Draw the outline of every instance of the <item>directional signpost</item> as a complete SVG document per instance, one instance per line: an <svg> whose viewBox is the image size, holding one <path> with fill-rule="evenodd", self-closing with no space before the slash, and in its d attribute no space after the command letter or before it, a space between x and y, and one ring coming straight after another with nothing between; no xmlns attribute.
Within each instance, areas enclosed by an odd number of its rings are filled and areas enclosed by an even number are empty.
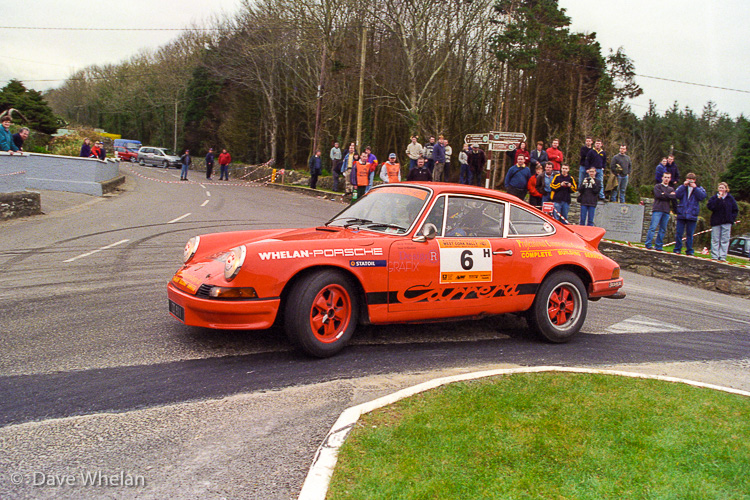
<svg viewBox="0 0 750 500"><path fill-rule="evenodd" d="M491 171L491 152L502 152L515 150L520 142L524 142L528 139L524 133L512 132L491 131L487 133L467 134L464 141L467 144L485 144L489 145L489 154L487 164L487 172ZM486 188L490 185L489 172L486 181Z"/></svg>

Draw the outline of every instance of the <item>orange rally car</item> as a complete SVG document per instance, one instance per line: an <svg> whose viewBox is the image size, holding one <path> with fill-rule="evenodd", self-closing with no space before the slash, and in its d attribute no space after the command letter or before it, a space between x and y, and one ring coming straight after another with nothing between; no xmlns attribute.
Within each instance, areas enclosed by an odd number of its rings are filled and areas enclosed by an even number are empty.
<svg viewBox="0 0 750 500"><path fill-rule="evenodd" d="M186 244L183 265L168 284L169 312L187 325L221 329L266 329L279 320L293 343L311 356L328 357L345 347L359 323L377 324L447 320L524 312L531 327L551 342L565 342L580 330L586 317L588 300L623 297L619 265L599 252L597 246L605 232L603 228L564 225L511 195L478 187L445 183L403 183L378 186L322 226L306 229L254 230L193 236Z"/></svg>

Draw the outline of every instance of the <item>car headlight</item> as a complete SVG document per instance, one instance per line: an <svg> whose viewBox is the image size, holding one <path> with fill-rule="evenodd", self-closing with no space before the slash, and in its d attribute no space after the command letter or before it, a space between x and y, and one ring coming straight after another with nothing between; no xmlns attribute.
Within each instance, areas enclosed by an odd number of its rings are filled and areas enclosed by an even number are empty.
<svg viewBox="0 0 750 500"><path fill-rule="evenodd" d="M238 273L244 262L246 254L246 250L245 245L231 249L227 255L224 270L224 278L228 281L234 278Z"/></svg>
<svg viewBox="0 0 750 500"><path fill-rule="evenodd" d="M183 262L186 263L194 256L197 251L200 241L200 236L196 236L189 239L185 246L184 251L183 258Z"/></svg>

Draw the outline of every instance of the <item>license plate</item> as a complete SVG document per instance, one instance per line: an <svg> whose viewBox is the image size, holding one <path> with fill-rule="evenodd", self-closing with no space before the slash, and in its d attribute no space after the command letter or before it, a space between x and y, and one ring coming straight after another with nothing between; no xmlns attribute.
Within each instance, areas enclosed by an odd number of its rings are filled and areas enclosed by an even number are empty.
<svg viewBox="0 0 750 500"><path fill-rule="evenodd" d="M179 319L184 322L184 308L171 300L169 300L169 312L175 316Z"/></svg>

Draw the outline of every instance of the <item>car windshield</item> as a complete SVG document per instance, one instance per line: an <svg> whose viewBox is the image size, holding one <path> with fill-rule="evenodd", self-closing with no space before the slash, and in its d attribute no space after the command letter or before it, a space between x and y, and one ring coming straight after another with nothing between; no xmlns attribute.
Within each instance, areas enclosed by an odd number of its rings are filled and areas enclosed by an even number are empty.
<svg viewBox="0 0 750 500"><path fill-rule="evenodd" d="M175 154L169 149L163 149L160 151L157 150L157 152L163 152L163 155L166 156L175 156Z"/></svg>
<svg viewBox="0 0 750 500"><path fill-rule="evenodd" d="M427 189L405 186L388 186L374 189L364 197L331 219L326 225L348 227L352 226L390 233L401 234L407 233L416 221L431 193Z"/></svg>

